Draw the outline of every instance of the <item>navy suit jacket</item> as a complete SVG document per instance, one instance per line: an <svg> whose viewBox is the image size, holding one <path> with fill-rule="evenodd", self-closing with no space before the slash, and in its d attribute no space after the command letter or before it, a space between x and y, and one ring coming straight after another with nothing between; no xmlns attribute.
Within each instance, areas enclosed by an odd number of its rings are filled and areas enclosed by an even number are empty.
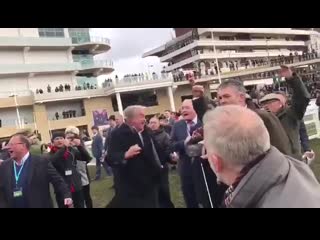
<svg viewBox="0 0 320 240"><path fill-rule="evenodd" d="M37 156L30 155L29 159L26 161L30 161L28 168L26 188L24 192L28 208L52 208L53 206L51 198L50 193L49 183L52 183L55 191L60 194L66 198L71 198L70 192L66 184L63 179L57 171L53 166L51 162L41 157ZM0 167L0 208L13 208L13 190L15 183L14 175L13 170L13 160L10 159L3 162Z"/></svg>
<svg viewBox="0 0 320 240"><path fill-rule="evenodd" d="M187 156L185 149L185 147L184 142L189 135L188 134L188 129L187 124L185 120L181 120L177 122L176 122L173 127L172 129L171 136L172 145L173 149L172 150L178 153L179 153L180 159L179 163L181 171L180 174L187 176L191 176L191 158ZM196 129L202 127L202 123L198 118L198 120L197 124L192 128Z"/></svg>
<svg viewBox="0 0 320 240"><path fill-rule="evenodd" d="M93 155L97 160L101 158L103 149L103 139L101 135L99 134L97 134L97 135L93 137L92 146L92 153Z"/></svg>

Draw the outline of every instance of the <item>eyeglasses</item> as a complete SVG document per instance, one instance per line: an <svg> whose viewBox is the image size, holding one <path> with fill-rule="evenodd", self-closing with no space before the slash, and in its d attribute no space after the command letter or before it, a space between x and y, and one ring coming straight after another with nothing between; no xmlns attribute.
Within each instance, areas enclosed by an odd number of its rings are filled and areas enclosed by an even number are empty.
<svg viewBox="0 0 320 240"><path fill-rule="evenodd" d="M8 147L15 145L24 144L26 143L10 143L5 146Z"/></svg>

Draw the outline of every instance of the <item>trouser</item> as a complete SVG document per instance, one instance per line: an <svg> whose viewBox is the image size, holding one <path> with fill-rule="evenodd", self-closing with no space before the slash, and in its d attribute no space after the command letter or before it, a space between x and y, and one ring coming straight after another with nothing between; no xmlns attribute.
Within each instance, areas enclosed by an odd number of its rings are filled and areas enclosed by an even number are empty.
<svg viewBox="0 0 320 240"><path fill-rule="evenodd" d="M169 170L168 165L164 165L164 167L162 170L158 191L159 207L162 208L174 208L174 204L172 203L170 195L169 178Z"/></svg>
<svg viewBox="0 0 320 240"><path fill-rule="evenodd" d="M92 197L91 199L90 190L90 184L89 184L85 186L82 186L82 190L85 204L86 208L93 208Z"/></svg>
<svg viewBox="0 0 320 240"><path fill-rule="evenodd" d="M193 172L196 195L197 200L200 206L204 208L220 208L227 186L217 183L217 178L210 166L208 162L204 160L202 160L197 156L192 163ZM202 162L202 167L200 166ZM201 170L203 166L203 171Z"/></svg>
<svg viewBox="0 0 320 240"><path fill-rule="evenodd" d="M155 187L155 189L151 191L149 191L142 196L137 196L117 194L114 197L109 203L106 207L107 208L159 208L158 198L157 187ZM118 191L121 192L121 191L122 190Z"/></svg>
<svg viewBox="0 0 320 240"><path fill-rule="evenodd" d="M112 170L110 166L108 165L106 161L101 162L99 159L101 158L96 158L96 179L100 179L101 175L101 165L103 166L105 170L107 175L110 176L112 176Z"/></svg>
<svg viewBox="0 0 320 240"><path fill-rule="evenodd" d="M196 198L196 194L195 187L192 174L189 175L183 174L180 175L181 183L181 187L183 195L186 205L187 208L198 208L199 206Z"/></svg>
<svg viewBox="0 0 320 240"><path fill-rule="evenodd" d="M72 192L72 196L73 204L74 208L84 208L84 200L83 193L82 191L78 191L73 193ZM64 203L64 196L59 195L61 194L56 194L56 198L57 204L59 208L68 208Z"/></svg>

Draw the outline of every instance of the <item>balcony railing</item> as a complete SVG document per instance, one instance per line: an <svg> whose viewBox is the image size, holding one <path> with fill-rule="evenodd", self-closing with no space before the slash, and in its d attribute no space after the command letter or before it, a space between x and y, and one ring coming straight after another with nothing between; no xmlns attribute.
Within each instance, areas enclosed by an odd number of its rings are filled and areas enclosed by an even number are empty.
<svg viewBox="0 0 320 240"><path fill-rule="evenodd" d="M91 60L87 59L89 60L80 60L77 62L81 64L81 69L85 69L100 68L113 68L113 61L109 60Z"/></svg>
<svg viewBox="0 0 320 240"><path fill-rule="evenodd" d="M104 96L104 89L99 88L101 89L96 89L80 90L76 90L60 92L53 92L49 93L45 92L42 94L35 94L34 97L35 101L38 102L56 101L61 100L81 99L92 97L95 97Z"/></svg>
<svg viewBox="0 0 320 240"><path fill-rule="evenodd" d="M82 44L89 43L106 44L110 45L110 40L108 38L96 36L85 36L81 37L71 37L72 39L72 43L75 44Z"/></svg>
<svg viewBox="0 0 320 240"><path fill-rule="evenodd" d="M0 94L0 98L5 98L17 96L18 97L32 96L33 94L31 90L19 90L15 91L10 91L2 92L1 90Z"/></svg>
<svg viewBox="0 0 320 240"><path fill-rule="evenodd" d="M0 67L0 74L9 74L28 73L49 72L60 72L75 71L80 69L80 67L79 63L71 63L67 62L65 63L51 63L31 64L1 64Z"/></svg>
<svg viewBox="0 0 320 240"><path fill-rule="evenodd" d="M70 47L71 45L71 40L68 38L58 38L38 37L0 37L0 46L7 46L34 47Z"/></svg>

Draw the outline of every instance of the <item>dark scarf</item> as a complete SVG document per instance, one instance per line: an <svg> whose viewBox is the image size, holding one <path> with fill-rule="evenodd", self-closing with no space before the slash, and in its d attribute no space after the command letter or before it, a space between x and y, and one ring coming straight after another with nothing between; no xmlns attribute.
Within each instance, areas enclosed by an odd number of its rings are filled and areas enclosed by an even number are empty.
<svg viewBox="0 0 320 240"><path fill-rule="evenodd" d="M68 160L69 156L70 156L70 152L68 148L66 146L65 148L65 152L64 150L63 158L65 161ZM57 148L56 146L52 146L50 149L50 154L54 154L60 150L62 148ZM75 191L74 185L71 182L70 189L71 193L74 193Z"/></svg>

